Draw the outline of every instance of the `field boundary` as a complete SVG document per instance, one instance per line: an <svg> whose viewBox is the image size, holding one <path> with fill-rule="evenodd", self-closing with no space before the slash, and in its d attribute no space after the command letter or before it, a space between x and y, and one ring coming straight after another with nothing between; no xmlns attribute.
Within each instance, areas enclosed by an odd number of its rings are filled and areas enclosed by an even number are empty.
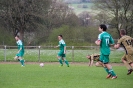
<svg viewBox="0 0 133 88"><path fill-rule="evenodd" d="M88 66L88 62L70 62L70 65L84 65ZM0 64L21 64L18 62L0 62ZM109 63L113 66L124 66L124 64L122 63ZM25 62L25 64L38 64L43 62ZM59 62L44 62L42 63L49 64L59 64ZM95 66L95 63L92 65Z"/></svg>

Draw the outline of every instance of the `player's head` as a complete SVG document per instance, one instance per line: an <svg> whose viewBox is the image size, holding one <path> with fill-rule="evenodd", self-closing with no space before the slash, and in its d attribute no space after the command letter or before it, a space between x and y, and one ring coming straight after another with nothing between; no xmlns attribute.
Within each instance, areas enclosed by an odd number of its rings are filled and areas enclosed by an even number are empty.
<svg viewBox="0 0 133 88"><path fill-rule="evenodd" d="M58 39L60 40L64 37L62 35L58 35Z"/></svg>
<svg viewBox="0 0 133 88"><path fill-rule="evenodd" d="M99 24L99 31L106 31L107 29L106 25L105 24L101 24L100 26Z"/></svg>
<svg viewBox="0 0 133 88"><path fill-rule="evenodd" d="M16 42L17 41L19 40L19 36L17 34L15 37Z"/></svg>
<svg viewBox="0 0 133 88"><path fill-rule="evenodd" d="M91 59L91 56L89 55L85 56L89 59Z"/></svg>
<svg viewBox="0 0 133 88"><path fill-rule="evenodd" d="M123 36L121 35L126 35L126 31L123 29L120 30L120 35Z"/></svg>

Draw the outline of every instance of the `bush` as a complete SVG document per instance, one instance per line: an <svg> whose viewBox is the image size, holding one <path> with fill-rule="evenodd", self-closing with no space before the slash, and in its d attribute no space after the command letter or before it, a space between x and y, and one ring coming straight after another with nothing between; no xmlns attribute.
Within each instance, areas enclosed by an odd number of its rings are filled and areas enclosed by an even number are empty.
<svg viewBox="0 0 133 88"><path fill-rule="evenodd" d="M65 25L64 25L61 27L53 30L48 39L49 40L48 43L51 44L55 44L56 42L56 46L58 41L57 36L61 34L62 34L64 39L68 46L69 45L79 46L77 45L81 46L85 45L94 44L94 42L97 38L99 30L98 32L97 28L93 27L72 27Z"/></svg>

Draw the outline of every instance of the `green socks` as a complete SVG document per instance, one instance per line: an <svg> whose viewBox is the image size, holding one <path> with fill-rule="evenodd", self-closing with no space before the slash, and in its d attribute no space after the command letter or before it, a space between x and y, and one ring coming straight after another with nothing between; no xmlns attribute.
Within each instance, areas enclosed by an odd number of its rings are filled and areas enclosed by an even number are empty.
<svg viewBox="0 0 133 88"><path fill-rule="evenodd" d="M111 76L116 76L115 71L114 73L113 69L109 70L105 67L104 68L107 73L113 75Z"/></svg>
<svg viewBox="0 0 133 88"><path fill-rule="evenodd" d="M67 60L65 60L65 62L69 68L69 64Z"/></svg>
<svg viewBox="0 0 133 88"><path fill-rule="evenodd" d="M62 67L63 65L62 59L59 59L59 61L61 65ZM69 64L67 60L64 60L64 61L69 68Z"/></svg>
<svg viewBox="0 0 133 88"><path fill-rule="evenodd" d="M105 67L104 66L104 70L109 74L110 74L109 70Z"/></svg>
<svg viewBox="0 0 133 88"><path fill-rule="evenodd" d="M59 59L60 64L63 65L62 59Z"/></svg>
<svg viewBox="0 0 133 88"><path fill-rule="evenodd" d="M24 66L24 60L22 60L24 59L20 60L21 65Z"/></svg>
<svg viewBox="0 0 133 88"><path fill-rule="evenodd" d="M116 76L115 71L114 73L113 69L109 70L109 71L112 76Z"/></svg>

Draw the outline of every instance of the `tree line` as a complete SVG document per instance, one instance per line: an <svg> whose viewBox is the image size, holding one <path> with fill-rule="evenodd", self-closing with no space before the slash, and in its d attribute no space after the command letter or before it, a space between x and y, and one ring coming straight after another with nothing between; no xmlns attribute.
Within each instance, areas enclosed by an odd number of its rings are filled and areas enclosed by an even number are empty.
<svg viewBox="0 0 133 88"><path fill-rule="evenodd" d="M119 32L122 28L126 30L128 35L133 36L132 28L133 28L132 24L133 22L133 8L132 10L133 5L133 1L131 0L91 0L94 4L92 10L96 10L99 12L94 15L91 15L92 12L83 12L78 15L75 14L71 8L69 8L68 4L65 3L61 0L0 0L0 45L5 44L14 45L15 43L14 37L16 34L20 35L20 38L24 41L25 45L30 45L47 44L45 43L52 44L50 43L55 44L56 40L58 34L63 34L65 39L66 39L69 44L79 44L83 45L84 42L87 46L88 43L93 43L99 33L97 28L99 24L103 23L107 25L108 25L109 29L108 31L112 34L114 38L118 38L120 37Z"/></svg>

